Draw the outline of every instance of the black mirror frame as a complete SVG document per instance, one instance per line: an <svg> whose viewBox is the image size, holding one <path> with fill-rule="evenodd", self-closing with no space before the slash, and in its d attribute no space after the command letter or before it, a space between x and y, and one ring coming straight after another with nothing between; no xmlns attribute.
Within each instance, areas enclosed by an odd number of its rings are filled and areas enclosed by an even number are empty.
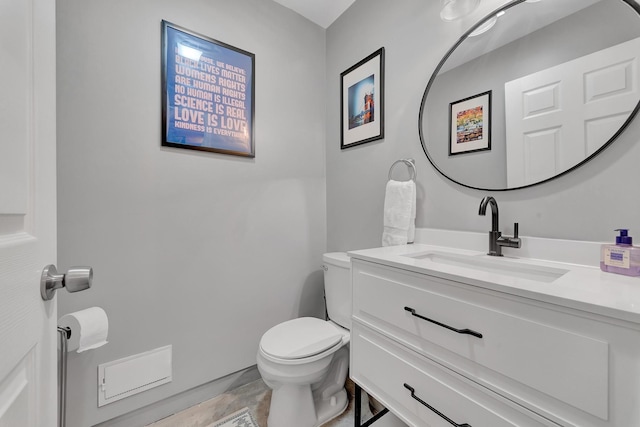
<svg viewBox="0 0 640 427"><path fill-rule="evenodd" d="M423 95L418 116L418 128L420 141L424 152L427 158L434 168L443 176L449 180L461 186L472 189L492 192L517 190L531 187L545 183L567 174L587 163L605 149L621 135L635 117L640 109L640 100L627 119L614 135L596 151L582 161L568 169L558 174L544 180L522 186L510 188L489 188L477 187L459 182L446 174L437 166L429 154L426 146L426 142L423 130L423 122L426 100L430 89L439 72L449 58L460 44L466 40L469 35L483 24L488 19L500 12L508 9L526 1L527 0L512 0L512 1L497 9L480 20L462 35L452 47L447 52L438 64L435 69L429 80ZM619 0L631 7L640 17L640 5L633 0Z"/></svg>

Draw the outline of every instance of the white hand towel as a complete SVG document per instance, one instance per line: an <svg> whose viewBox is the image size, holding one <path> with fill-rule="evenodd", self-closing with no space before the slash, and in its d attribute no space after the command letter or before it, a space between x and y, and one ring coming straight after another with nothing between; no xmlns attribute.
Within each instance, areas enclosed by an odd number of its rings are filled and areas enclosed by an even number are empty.
<svg viewBox="0 0 640 427"><path fill-rule="evenodd" d="M411 199L412 205L411 213L409 222L408 237L408 243L413 243L415 239L415 229L416 207L417 189L414 181L410 181L413 182Z"/></svg>
<svg viewBox="0 0 640 427"><path fill-rule="evenodd" d="M416 191L415 182L411 181L397 181L391 180L387 182L384 206L384 226L382 238L382 246L388 246L405 244L412 240L415 233L415 217ZM410 237L410 229L413 230Z"/></svg>

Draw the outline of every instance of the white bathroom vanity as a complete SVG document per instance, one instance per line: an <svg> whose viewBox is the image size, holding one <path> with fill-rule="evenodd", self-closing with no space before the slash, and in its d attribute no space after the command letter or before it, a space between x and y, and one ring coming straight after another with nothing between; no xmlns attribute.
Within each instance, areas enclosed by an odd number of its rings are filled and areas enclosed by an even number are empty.
<svg viewBox="0 0 640 427"><path fill-rule="evenodd" d="M640 426L640 279L606 273L594 266L510 257L490 257L480 251L416 244L349 252L352 264L353 298L350 374L354 381L409 425L439 427L454 425L464 427L551 426L602 427ZM533 240L522 245L537 246Z"/></svg>

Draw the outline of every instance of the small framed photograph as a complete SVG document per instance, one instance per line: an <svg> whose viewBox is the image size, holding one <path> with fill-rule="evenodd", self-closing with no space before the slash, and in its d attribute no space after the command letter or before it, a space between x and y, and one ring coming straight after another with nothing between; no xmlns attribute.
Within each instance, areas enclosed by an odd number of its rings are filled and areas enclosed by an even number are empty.
<svg viewBox="0 0 640 427"><path fill-rule="evenodd" d="M376 51L348 69L341 73L341 149L358 145L384 138L384 47Z"/></svg>
<svg viewBox="0 0 640 427"><path fill-rule="evenodd" d="M254 140L255 55L227 44L193 32L163 20L162 25L162 146L214 152L255 158Z"/></svg>
<svg viewBox="0 0 640 427"><path fill-rule="evenodd" d="M492 90L450 103L450 113L449 118L450 122L449 131L450 138L449 147L449 156L454 155L491 149L491 100Z"/></svg>

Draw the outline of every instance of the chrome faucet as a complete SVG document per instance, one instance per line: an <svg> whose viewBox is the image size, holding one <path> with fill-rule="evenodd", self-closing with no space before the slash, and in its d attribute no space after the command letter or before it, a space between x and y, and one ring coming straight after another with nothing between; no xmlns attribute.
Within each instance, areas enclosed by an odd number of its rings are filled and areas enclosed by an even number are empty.
<svg viewBox="0 0 640 427"><path fill-rule="evenodd" d="M487 196L482 199L479 208L479 215L485 216L487 205L491 205L492 217L492 228L489 234L489 250L488 255L495 256L502 256L502 248L503 246L515 248L521 248L521 241L518 235L518 223L514 223L514 237L502 236L499 230L499 219L498 206L496 201L492 196Z"/></svg>

